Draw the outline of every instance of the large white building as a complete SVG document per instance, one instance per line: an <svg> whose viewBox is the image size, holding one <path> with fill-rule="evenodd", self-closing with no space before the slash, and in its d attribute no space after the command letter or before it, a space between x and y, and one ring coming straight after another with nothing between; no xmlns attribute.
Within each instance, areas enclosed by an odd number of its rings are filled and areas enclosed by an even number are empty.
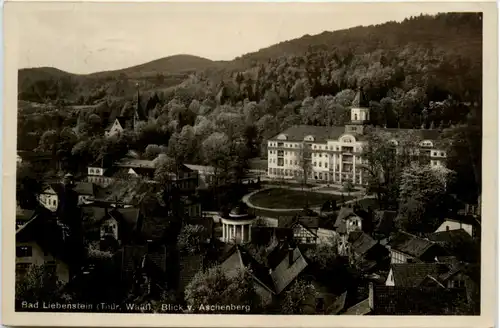
<svg viewBox="0 0 500 328"><path fill-rule="evenodd" d="M340 184L349 180L358 185L363 185L367 183L367 173L362 168L362 164L366 164L366 160L361 157L363 147L366 143L364 132L366 126L370 121L370 111L361 91L360 89L352 103L351 112L351 122L342 127L338 126L329 127L321 126L311 126L303 125L290 127L276 136L268 140L268 178L299 179L303 175L302 157L310 161L308 179L323 183ZM437 141L440 134L439 130L423 130L414 130L420 138L419 157L429 158L429 165L434 167L443 165L446 157L446 152L440 148ZM409 130L384 128L382 130L394 135L393 143L397 145L398 136L409 132Z"/></svg>

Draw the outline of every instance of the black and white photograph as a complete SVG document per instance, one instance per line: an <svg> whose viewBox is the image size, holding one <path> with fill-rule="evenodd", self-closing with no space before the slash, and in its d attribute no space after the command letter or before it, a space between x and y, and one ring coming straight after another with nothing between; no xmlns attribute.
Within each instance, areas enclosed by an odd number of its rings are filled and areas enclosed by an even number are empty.
<svg viewBox="0 0 500 328"><path fill-rule="evenodd" d="M16 80L4 81L17 86L17 98L8 109L16 119L3 124L16 134L7 138L16 155L10 191L3 201L15 203L15 236L12 240L12 267L8 267L15 282L10 295L16 313L63 313L231 315L395 316L480 316L483 312L482 292L495 286L493 281L484 286L484 261L494 262L492 238L489 253L484 253L484 231L496 227L496 214L485 214L483 192L485 179L495 179L496 172L483 171L485 158L483 118L497 107L486 108L483 89L496 87L484 84L484 11L444 10L423 5L384 4L343 4L172 3L48 4L16 12ZM3 217L5 234L14 235L4 221L13 221L13 211Z"/></svg>

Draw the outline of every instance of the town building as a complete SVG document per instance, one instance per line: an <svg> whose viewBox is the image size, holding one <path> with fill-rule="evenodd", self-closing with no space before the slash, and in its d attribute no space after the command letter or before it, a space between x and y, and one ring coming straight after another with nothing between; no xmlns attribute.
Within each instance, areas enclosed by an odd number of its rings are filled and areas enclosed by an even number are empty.
<svg viewBox="0 0 500 328"><path fill-rule="evenodd" d="M138 123L147 121L147 116L143 109L143 107L141 103L141 99L139 91L137 91L137 103L133 113L132 117L122 116L117 116L113 122L105 129L105 136L108 137L119 136L126 130L136 130L138 126Z"/></svg>
<svg viewBox="0 0 500 328"><path fill-rule="evenodd" d="M370 123L370 111L366 100L360 88L352 102L350 123L343 126L309 126L303 125L291 127L268 140L268 165L267 174L269 178L288 179L301 179L305 172L308 179L321 183L340 184L349 181L356 185L367 185L367 172L362 168L368 161L362 157L363 148L366 144L366 128ZM419 149L415 151L419 158L433 167L445 166L446 152L438 141L440 134L439 130L422 129L416 130L385 128L378 128L394 136L392 142L397 150L399 138L413 131L419 138Z"/></svg>
<svg viewBox="0 0 500 328"><path fill-rule="evenodd" d="M422 238L402 231L397 233L395 237L390 240L387 246L391 254L391 263L405 263L436 262L438 257L442 256L449 255L447 251L438 243L432 241L426 238Z"/></svg>

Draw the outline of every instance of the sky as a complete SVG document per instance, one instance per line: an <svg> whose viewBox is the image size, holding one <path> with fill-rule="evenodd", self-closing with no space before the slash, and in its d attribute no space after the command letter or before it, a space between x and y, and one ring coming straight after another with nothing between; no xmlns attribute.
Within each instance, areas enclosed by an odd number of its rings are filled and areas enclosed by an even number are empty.
<svg viewBox="0 0 500 328"><path fill-rule="evenodd" d="M400 21L407 17L440 12L437 8L419 3L393 4L389 7L381 4L285 3L153 3L146 4L128 3L115 4L96 3L43 3L43 7L30 4L30 9L24 8L18 17L18 59L20 68L50 66L74 73L83 74L106 70L121 69L175 54L190 54L214 60L230 60L238 56L284 41L300 37L306 34L312 35L362 25L380 24L389 21Z"/></svg>

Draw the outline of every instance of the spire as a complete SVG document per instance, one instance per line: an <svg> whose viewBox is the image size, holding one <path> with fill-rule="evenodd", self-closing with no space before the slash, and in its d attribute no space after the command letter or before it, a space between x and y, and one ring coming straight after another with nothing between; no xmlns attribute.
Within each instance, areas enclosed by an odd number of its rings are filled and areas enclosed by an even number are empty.
<svg viewBox="0 0 500 328"><path fill-rule="evenodd" d="M362 90L361 87L358 87L356 95L352 103L352 107L356 108L360 108L369 107L368 105L368 101L366 100Z"/></svg>

